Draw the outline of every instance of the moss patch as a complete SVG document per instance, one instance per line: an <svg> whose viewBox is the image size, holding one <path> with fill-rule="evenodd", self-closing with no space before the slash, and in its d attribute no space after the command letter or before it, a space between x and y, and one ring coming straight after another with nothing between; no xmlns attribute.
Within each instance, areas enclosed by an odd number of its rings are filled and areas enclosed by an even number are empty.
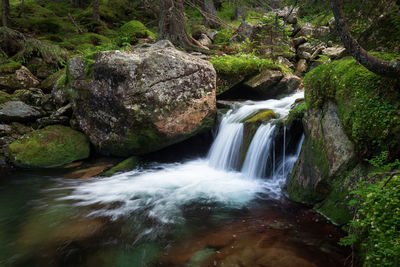
<svg viewBox="0 0 400 267"><path fill-rule="evenodd" d="M24 136L20 139L10 144L9 149L10 159L12 163L19 167L34 168L49 168L63 165L73 161L87 158L90 153L90 147L89 142L86 136L68 127L56 125L57 126L48 126L41 130L34 131Z"/></svg>
<svg viewBox="0 0 400 267"><path fill-rule="evenodd" d="M285 73L290 73L291 71L286 66L276 63L269 59L262 59L252 55L230 56L226 55L226 56L213 57L210 61L213 65L218 75L236 76L237 75L245 76L249 76L257 74L269 69L279 70Z"/></svg>
<svg viewBox="0 0 400 267"><path fill-rule="evenodd" d="M316 68L309 72L304 79L306 104L310 108L321 108L326 101L330 100L336 102L338 107L338 115L344 127L345 133L353 142L356 146L357 152L361 158L366 158L377 154L381 151L389 151L392 158L400 157L400 145L398 141L400 138L400 96L399 91L394 80L381 77L369 71L361 65L351 58L337 61L327 65L323 65ZM383 57L392 59L400 58L400 56L387 55Z"/></svg>
<svg viewBox="0 0 400 267"><path fill-rule="evenodd" d="M258 122L263 123L261 122L266 122L272 119L276 119L279 117L276 113L271 110L266 110L261 112L260 112L251 118L246 121L246 123L251 123Z"/></svg>
<svg viewBox="0 0 400 267"><path fill-rule="evenodd" d="M134 44L137 42L139 38L151 37L155 40L155 35L144 26L141 22L136 20L132 20L122 25L118 32L118 36L120 44L122 45L125 43Z"/></svg>
<svg viewBox="0 0 400 267"><path fill-rule="evenodd" d="M21 63L10 60L9 60L5 63L0 65L0 73L13 73L17 70L22 66Z"/></svg>

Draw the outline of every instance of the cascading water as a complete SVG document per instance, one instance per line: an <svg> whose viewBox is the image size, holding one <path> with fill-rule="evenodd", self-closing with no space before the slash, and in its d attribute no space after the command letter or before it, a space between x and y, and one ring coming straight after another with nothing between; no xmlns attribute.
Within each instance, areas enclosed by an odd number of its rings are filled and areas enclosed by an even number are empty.
<svg viewBox="0 0 400 267"><path fill-rule="evenodd" d="M258 196L277 198L281 196L281 187L285 180L285 176L291 169L298 155L284 155L281 161L275 151L277 146L273 137L277 127L271 124L261 125L252 140L247 153L242 170L240 172L240 154L243 136L243 121L250 116L261 110L268 109L272 110L282 118L286 116L295 100L304 96L302 92L279 100L255 101L247 101L239 104L239 108L228 112L222 120L215 140L206 159L200 159L183 163L156 165L155 168L139 169L116 175L110 178L92 179L86 182L71 182L70 187L73 191L70 195L62 198L64 200L74 200L77 206L98 206L89 214L97 216L108 216L116 219L122 216L134 214L143 218L150 218L162 224L175 223L184 220L182 209L190 203L221 205L225 208L239 208ZM272 162L272 170L268 170L267 161Z"/></svg>
<svg viewBox="0 0 400 267"><path fill-rule="evenodd" d="M271 154L271 145L273 142L273 133L276 127L269 123L268 124L260 126L254 136L247 153L242 169L242 173L246 176L252 178L261 178L266 171L266 165L268 158Z"/></svg>

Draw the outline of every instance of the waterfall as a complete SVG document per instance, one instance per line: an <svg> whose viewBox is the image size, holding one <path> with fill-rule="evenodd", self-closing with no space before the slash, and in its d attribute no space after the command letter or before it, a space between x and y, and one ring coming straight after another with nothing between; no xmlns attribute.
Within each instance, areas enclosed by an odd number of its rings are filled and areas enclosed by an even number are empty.
<svg viewBox="0 0 400 267"><path fill-rule="evenodd" d="M209 158L209 165L217 169L230 170L234 170L238 167L239 163L239 159L243 138L243 133L244 125L241 123L228 123L228 117L225 117L221 123L219 131L217 136L210 150L208 158Z"/></svg>
<svg viewBox="0 0 400 267"><path fill-rule="evenodd" d="M230 110L223 118L220 124L217 136L211 148L208 156L209 164L213 168L231 171L240 169L240 156L243 140L244 125L243 121L262 110L268 109L272 110L282 118L288 114L295 100L303 96L303 93L297 93L279 100L274 99L263 101L248 101L238 104L239 108L235 110ZM265 177L267 172L271 174L274 179L278 177L285 178L287 174L287 170L291 170L288 161L293 158L287 158L286 151L286 126L284 126L283 141L283 151L281 161L277 160L275 141L273 138L276 127L271 123L259 126L251 142L244 161L241 171L246 177L253 178L261 178ZM272 169L268 170L267 161L272 161Z"/></svg>
<svg viewBox="0 0 400 267"><path fill-rule="evenodd" d="M245 159L244 164L242 168L242 173L248 177L255 178L261 178L265 173L266 169L266 165L269 155L270 157L271 143L273 142L272 135L276 127L270 124L262 125L260 126L255 134L251 143Z"/></svg>

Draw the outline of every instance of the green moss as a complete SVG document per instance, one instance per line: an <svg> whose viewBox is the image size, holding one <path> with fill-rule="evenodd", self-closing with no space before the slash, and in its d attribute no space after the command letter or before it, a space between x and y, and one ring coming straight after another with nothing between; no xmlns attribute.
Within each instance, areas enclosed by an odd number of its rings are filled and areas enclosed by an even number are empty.
<svg viewBox="0 0 400 267"><path fill-rule="evenodd" d="M304 102L291 109L290 111L286 121L285 122L286 125L290 125L296 120L301 120L303 117L307 109L307 104Z"/></svg>
<svg viewBox="0 0 400 267"><path fill-rule="evenodd" d="M136 20L133 20L126 23L119 29L118 36L120 44L123 45L126 43L132 44L136 43L139 38L151 37L155 40L155 35L144 26L141 22Z"/></svg>
<svg viewBox="0 0 400 267"><path fill-rule="evenodd" d="M16 97L14 96L2 91L0 91L0 104L2 104L9 101L14 99Z"/></svg>
<svg viewBox="0 0 400 267"><path fill-rule="evenodd" d="M101 175L106 176L111 176L119 172L122 172L129 171L137 167L140 162L140 160L137 156L133 156L124 160L115 166L108 170Z"/></svg>
<svg viewBox="0 0 400 267"><path fill-rule="evenodd" d="M260 112L251 118L247 120L246 119L246 123L253 123L258 122L263 123L261 122L266 122L272 119L276 119L279 117L276 113L271 110L267 110Z"/></svg>
<svg viewBox="0 0 400 267"><path fill-rule="evenodd" d="M68 127L56 125L57 126L48 126L43 129L34 131L26 135L10 144L9 149L10 161L18 167L35 168L49 168L63 165L73 161L83 159L88 157L90 152L90 147L88 139L85 135Z"/></svg>
<svg viewBox="0 0 400 267"><path fill-rule="evenodd" d="M5 63L0 65L0 73L13 73L21 67L22 65L21 63L10 60L9 60Z"/></svg>
<svg viewBox="0 0 400 267"><path fill-rule="evenodd" d="M400 154L400 145L398 141L400 138L400 95L396 88L395 81L377 75L369 71L358 63L353 59L343 59L327 65L323 65L316 68L309 72L304 79L306 104L310 108L321 108L326 101L333 101L337 104L339 117L344 127L345 133L353 142L360 157L364 158L378 154L382 151L389 151L392 157L398 157ZM385 58L400 58L400 56L386 55Z"/></svg>
<svg viewBox="0 0 400 267"><path fill-rule="evenodd" d="M42 88L48 90L50 90L54 87L52 86L56 85L58 89L59 84L63 82L64 85L66 81L65 69L62 69L55 73L50 76L43 81L42 80L41 87Z"/></svg>
<svg viewBox="0 0 400 267"><path fill-rule="evenodd" d="M267 69L272 69L279 70L285 73L290 73L290 71L287 67L280 64L276 63L269 59L262 59L255 56L245 54L240 56L221 56L212 58L210 61L213 65L218 75L227 76L235 76L239 75L244 76L248 76L257 74Z"/></svg>
<svg viewBox="0 0 400 267"><path fill-rule="evenodd" d="M321 214L327 218L332 222L337 225L343 225L347 223L351 220L352 216L348 203L350 199L349 191L341 185L344 179L341 179L334 184L330 193L322 202L315 205L314 208L317 212Z"/></svg>

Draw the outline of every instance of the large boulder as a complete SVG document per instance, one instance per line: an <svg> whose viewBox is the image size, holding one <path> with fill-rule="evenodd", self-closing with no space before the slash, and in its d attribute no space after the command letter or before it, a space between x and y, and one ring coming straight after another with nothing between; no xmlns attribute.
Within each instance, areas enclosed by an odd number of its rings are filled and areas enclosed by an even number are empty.
<svg viewBox="0 0 400 267"><path fill-rule="evenodd" d="M85 135L68 127L56 125L57 126L48 126L43 129L34 131L25 135L16 141L10 144L9 149L9 157L11 162L18 167L33 168L47 168L59 166L78 160L87 158L90 153L90 146L89 141Z"/></svg>
<svg viewBox="0 0 400 267"><path fill-rule="evenodd" d="M332 193L337 186L335 183L341 180L343 175L356 164L356 155L353 143L349 139L345 133L341 122L338 116L336 105L329 101L322 109L314 109L307 111L303 119L305 134L305 139L301 153L295 166L287 188L290 198L296 201L311 204L315 204L323 200L327 201L331 201L328 196ZM335 222L339 224L346 223L349 215L347 208L347 203L343 200L338 200L336 194L334 197L337 205L336 209L337 213L333 211L325 211L324 214L329 217ZM348 190L341 189L342 193L348 193Z"/></svg>
<svg viewBox="0 0 400 267"><path fill-rule="evenodd" d="M120 156L148 153L181 141L212 127L216 112L216 73L211 63L175 49L169 41L162 41L152 46L133 52L109 51L97 53L91 66L81 58L77 56L69 61L69 72L71 91L74 113L79 126L89 137L92 143L102 152Z"/></svg>
<svg viewBox="0 0 400 267"><path fill-rule="evenodd" d="M18 89L28 89L32 87L36 87L40 84L38 80L26 67L22 66L20 66L22 67L14 72L16 73L8 74L1 74L0 77L0 89L5 90L11 93Z"/></svg>

